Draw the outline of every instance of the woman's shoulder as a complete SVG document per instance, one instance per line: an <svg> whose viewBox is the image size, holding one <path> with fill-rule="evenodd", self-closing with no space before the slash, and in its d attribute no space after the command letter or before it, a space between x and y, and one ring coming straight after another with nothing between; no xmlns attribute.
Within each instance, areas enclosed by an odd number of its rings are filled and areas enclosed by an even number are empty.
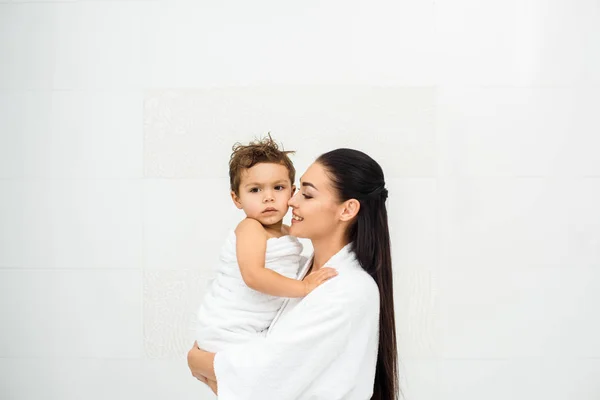
<svg viewBox="0 0 600 400"><path fill-rule="evenodd" d="M346 283L349 290L357 290L361 293L364 294L376 292L377 293L379 292L378 287L374 279L370 274L360 267L356 268L348 269L345 274L341 275L347 277L347 281Z"/></svg>
<svg viewBox="0 0 600 400"><path fill-rule="evenodd" d="M360 304L379 304L379 290L374 278L359 266L356 268L346 268L338 270L338 275L330 280L329 285L329 292L344 302L349 306L356 306Z"/></svg>

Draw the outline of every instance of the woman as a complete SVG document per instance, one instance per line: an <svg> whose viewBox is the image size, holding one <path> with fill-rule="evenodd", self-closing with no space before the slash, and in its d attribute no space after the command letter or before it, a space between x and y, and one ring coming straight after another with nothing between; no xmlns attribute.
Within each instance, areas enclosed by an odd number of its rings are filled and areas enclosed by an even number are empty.
<svg viewBox="0 0 600 400"><path fill-rule="evenodd" d="M303 298L286 300L265 336L215 353L202 351L194 345L188 354L188 363L193 375L210 384L221 400L239 399L292 400L300 399L357 400L373 399L392 400L398 397L397 357L389 232L385 202L387 195L382 168L371 158L362 152L349 149L338 149L322 155L310 166L300 181L300 190L288 201L294 212L290 234L311 240L315 252L300 272L299 279L326 266L335 268L339 274Z"/></svg>

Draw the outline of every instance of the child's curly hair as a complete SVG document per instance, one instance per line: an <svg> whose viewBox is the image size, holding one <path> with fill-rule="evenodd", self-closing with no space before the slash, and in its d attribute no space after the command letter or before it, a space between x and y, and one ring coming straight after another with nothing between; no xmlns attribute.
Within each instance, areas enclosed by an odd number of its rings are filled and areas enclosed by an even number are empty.
<svg viewBox="0 0 600 400"><path fill-rule="evenodd" d="M295 169L288 155L296 152L280 150L277 144L268 132L267 136L259 140L252 141L247 146L240 143L235 143L232 148L232 152L229 163L230 188L235 194L239 196L239 186L241 182L241 174L244 169L250 168L259 163L272 163L284 165L288 169L291 185L295 180Z"/></svg>

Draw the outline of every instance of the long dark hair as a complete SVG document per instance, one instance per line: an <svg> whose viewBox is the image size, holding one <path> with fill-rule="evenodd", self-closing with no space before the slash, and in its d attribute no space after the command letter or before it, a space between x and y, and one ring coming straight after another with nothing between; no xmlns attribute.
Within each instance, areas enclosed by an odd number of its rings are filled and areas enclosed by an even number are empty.
<svg viewBox="0 0 600 400"><path fill-rule="evenodd" d="M348 233L352 248L363 269L373 277L379 288L380 298L379 345L374 387L373 400L396 400L399 393L397 351L393 291L393 283L390 243L387 212L385 203L387 196L383 171L379 164L365 153L356 150L343 148L331 151L320 156L316 161L325 168L341 201L355 199L360 202L360 210Z"/></svg>

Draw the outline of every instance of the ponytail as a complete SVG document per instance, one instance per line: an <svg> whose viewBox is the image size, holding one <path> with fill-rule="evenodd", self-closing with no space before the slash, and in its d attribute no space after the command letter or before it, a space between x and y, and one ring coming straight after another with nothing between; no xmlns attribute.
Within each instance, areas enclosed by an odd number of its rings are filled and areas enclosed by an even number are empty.
<svg viewBox="0 0 600 400"><path fill-rule="evenodd" d="M349 237L352 248L362 268L371 275L378 287L380 298L379 331L379 344L372 400L397 400L399 393L397 348L393 291L393 281L388 217L385 203L388 195L381 167L369 156L359 151L348 149L339 149L320 155L317 161L326 168L341 200L345 201L351 198L357 199L360 203L360 209L356 218L349 230Z"/></svg>

